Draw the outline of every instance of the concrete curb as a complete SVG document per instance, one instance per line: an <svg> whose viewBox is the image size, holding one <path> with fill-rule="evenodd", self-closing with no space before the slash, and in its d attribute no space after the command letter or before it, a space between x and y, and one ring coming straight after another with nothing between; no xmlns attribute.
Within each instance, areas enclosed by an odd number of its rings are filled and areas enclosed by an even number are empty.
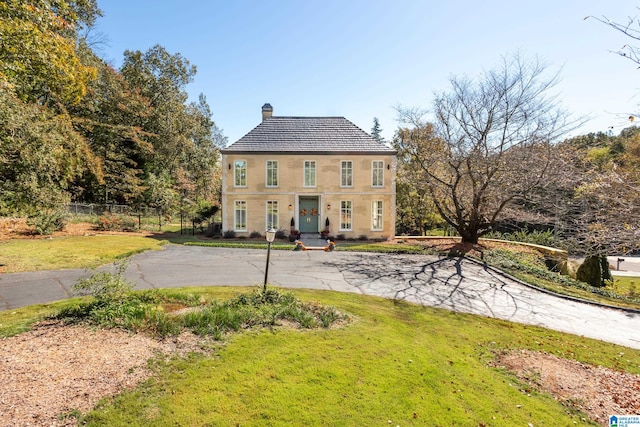
<svg viewBox="0 0 640 427"><path fill-rule="evenodd" d="M587 304L594 306L612 309L634 314L640 314L640 309L630 308L601 303L555 292L549 290L523 281L503 271L489 265L485 262L483 262L471 257L465 257L465 259L474 263L486 269L529 288L560 298L571 301Z"/></svg>

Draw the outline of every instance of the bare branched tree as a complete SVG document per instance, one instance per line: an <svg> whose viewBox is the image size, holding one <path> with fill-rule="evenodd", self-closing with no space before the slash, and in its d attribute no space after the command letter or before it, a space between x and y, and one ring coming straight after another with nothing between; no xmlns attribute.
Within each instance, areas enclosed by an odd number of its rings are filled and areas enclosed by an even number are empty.
<svg viewBox="0 0 640 427"><path fill-rule="evenodd" d="M601 157L593 154L603 150L598 148L588 150L578 149L568 141L557 146L555 157L563 163L562 174L558 174L552 179L556 194L561 195L556 200L557 218L561 233L570 245L573 241L572 252L580 253L589 256L619 254L638 251L640 247L640 189L638 177L634 165L624 165L609 160L604 163ZM548 198L541 205L548 204L554 198Z"/></svg>
<svg viewBox="0 0 640 427"><path fill-rule="evenodd" d="M588 16L584 19L594 19L618 31L636 41L640 41L640 19L636 16L628 16L626 23L621 23L613 21L605 16L600 17ZM613 52L632 61L640 66L640 48L631 44L625 44L618 50Z"/></svg>
<svg viewBox="0 0 640 427"><path fill-rule="evenodd" d="M424 181L443 220L456 229L464 242L477 243L478 238L490 230L505 208L517 198L524 198L527 193L540 186L554 159L551 154L552 143L575 125L550 92L559 77L556 73L545 79L546 66L537 59L527 60L517 54L504 58L500 68L483 72L476 81L465 77L451 77L451 91L436 94L433 110L435 117L432 125L425 122L421 110L397 108L401 121L411 127L398 130L397 143L418 167L416 178Z"/></svg>

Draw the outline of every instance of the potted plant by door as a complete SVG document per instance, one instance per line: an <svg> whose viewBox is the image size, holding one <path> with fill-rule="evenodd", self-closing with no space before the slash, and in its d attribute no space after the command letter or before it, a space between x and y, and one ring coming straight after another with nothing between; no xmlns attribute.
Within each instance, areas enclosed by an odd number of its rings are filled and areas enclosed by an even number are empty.
<svg viewBox="0 0 640 427"><path fill-rule="evenodd" d="M291 242L293 242L300 239L301 235L301 233L299 230L295 229L294 229L290 231L289 240Z"/></svg>
<svg viewBox="0 0 640 427"><path fill-rule="evenodd" d="M328 217L327 217L325 222L325 226L324 230L321 232L321 236L324 240L325 239L329 236L330 232L330 227L329 229L330 222Z"/></svg>
<svg viewBox="0 0 640 427"><path fill-rule="evenodd" d="M290 223L290 227L289 242L293 242L299 239L301 234L300 231L295 228L295 221L293 217L292 216Z"/></svg>

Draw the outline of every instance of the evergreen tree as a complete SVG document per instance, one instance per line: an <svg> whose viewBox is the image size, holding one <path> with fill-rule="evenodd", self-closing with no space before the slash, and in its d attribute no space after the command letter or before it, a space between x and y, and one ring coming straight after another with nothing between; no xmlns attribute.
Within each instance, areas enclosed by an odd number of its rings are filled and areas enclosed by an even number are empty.
<svg viewBox="0 0 640 427"><path fill-rule="evenodd" d="M385 141L382 135L381 136L382 130L379 121L377 117L374 117L373 122L373 126L371 130L371 136L376 140L382 143L385 143Z"/></svg>

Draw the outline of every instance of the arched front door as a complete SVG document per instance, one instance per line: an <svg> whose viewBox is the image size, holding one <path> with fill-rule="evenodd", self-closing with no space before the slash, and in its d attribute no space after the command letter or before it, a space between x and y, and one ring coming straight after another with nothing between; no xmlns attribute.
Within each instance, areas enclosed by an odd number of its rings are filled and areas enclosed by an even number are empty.
<svg viewBox="0 0 640 427"><path fill-rule="evenodd" d="M298 223L300 224L299 229L301 233L315 233L319 232L318 223L319 214L318 205L318 197L311 197L305 196L299 198L299 202Z"/></svg>

